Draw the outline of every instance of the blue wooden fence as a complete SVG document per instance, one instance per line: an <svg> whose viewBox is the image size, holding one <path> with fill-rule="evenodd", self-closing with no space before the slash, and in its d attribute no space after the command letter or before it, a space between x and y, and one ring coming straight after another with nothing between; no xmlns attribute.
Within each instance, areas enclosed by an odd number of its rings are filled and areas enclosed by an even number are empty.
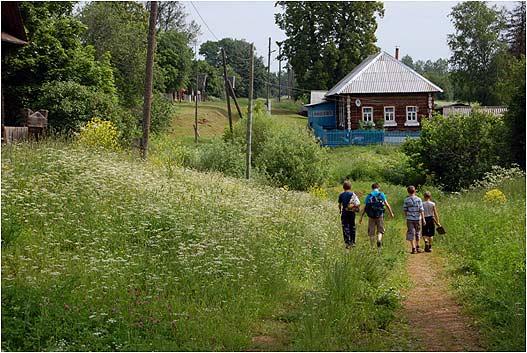
<svg viewBox="0 0 527 353"><path fill-rule="evenodd" d="M421 136L421 131L399 131L355 130L340 130L334 129L330 130L324 129L321 126L314 124L313 128L315 136L319 138L321 146L327 146L332 147L350 145L360 145L383 144L397 145L403 143L406 138L417 138Z"/></svg>

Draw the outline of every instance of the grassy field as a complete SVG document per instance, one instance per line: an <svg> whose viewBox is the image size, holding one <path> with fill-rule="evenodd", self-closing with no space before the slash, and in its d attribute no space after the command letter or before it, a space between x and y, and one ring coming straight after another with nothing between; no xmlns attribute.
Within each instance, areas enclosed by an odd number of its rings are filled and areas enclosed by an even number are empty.
<svg viewBox="0 0 527 353"><path fill-rule="evenodd" d="M400 292L407 287L405 225L401 206L406 193L404 186L388 184L383 178L404 158L397 147L381 146L335 148L329 151L327 163L331 176L322 193L302 193L227 177L214 173L202 173L158 162L179 151L174 144L193 145L193 104L181 103L171 131L153 151L149 162L142 162L129 153L100 151L58 142L4 146L2 150L2 349L29 351L254 351L419 351L407 325L396 316L402 298ZM458 194L445 194L431 187L448 234L438 238L434 249L444 256L458 300L483 330L486 350L525 350L525 177L497 183L506 196L506 203L487 203L482 200L489 187ZM388 220L382 252L369 249L366 224L358 226L358 246L350 252L344 249L336 202L343 177L353 177L353 190L364 197L374 181L379 181L395 212L395 220ZM221 103L204 103L201 129L203 143L221 135L228 124ZM306 126L306 119L295 114L290 102L282 102L273 112L292 125Z"/></svg>
<svg viewBox="0 0 527 353"><path fill-rule="evenodd" d="M3 147L2 153L2 349L30 351L116 351L187 350L224 351L255 350L391 350L397 347L412 347L393 333L394 311L399 305L399 289L406 283L402 279L402 241L395 226L390 230L382 253L368 250L364 226L359 229L359 245L353 253L344 251L335 203L308 194L271 188L221 176L176 169L171 176L149 163L143 163L123 153L100 152L70 145L50 142L46 144L26 144Z"/></svg>

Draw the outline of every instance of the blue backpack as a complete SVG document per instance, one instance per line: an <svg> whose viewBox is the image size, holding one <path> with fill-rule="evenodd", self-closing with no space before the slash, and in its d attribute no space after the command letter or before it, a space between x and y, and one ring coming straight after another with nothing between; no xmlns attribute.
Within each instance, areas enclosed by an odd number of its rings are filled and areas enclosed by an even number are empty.
<svg viewBox="0 0 527 353"><path fill-rule="evenodd" d="M367 214L369 218L378 218L382 216L384 212L384 200L381 195L381 193L379 193L375 195L371 194L368 194L365 207L366 214Z"/></svg>

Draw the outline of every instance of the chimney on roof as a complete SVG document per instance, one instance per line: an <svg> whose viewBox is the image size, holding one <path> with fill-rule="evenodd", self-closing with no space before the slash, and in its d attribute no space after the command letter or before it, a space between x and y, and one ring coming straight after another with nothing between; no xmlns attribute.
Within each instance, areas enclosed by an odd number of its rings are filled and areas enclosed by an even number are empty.
<svg viewBox="0 0 527 353"><path fill-rule="evenodd" d="M395 57L398 61L399 59L399 48L397 45L395 48Z"/></svg>

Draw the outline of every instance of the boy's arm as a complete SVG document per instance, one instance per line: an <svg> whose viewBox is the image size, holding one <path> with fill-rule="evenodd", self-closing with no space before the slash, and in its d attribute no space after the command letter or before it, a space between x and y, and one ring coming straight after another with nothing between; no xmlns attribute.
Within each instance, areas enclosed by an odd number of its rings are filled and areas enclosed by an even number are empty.
<svg viewBox="0 0 527 353"><path fill-rule="evenodd" d="M394 218L394 214L390 205L387 200L385 200L385 204L390 213L391 218Z"/></svg>
<svg viewBox="0 0 527 353"><path fill-rule="evenodd" d="M366 204L362 210L362 211L360 215L359 224L362 224L363 217L365 212Z"/></svg>
<svg viewBox="0 0 527 353"><path fill-rule="evenodd" d="M434 218L437 225L440 226L441 226L439 219L438 212L437 213L437 208L435 205L433 209L434 214Z"/></svg>
<svg viewBox="0 0 527 353"><path fill-rule="evenodd" d="M340 203L338 204L339 210L339 214L342 214L342 203Z"/></svg>
<svg viewBox="0 0 527 353"><path fill-rule="evenodd" d="M425 225L426 225L425 214L424 216L424 211L421 211L420 213L422 221L422 224Z"/></svg>

